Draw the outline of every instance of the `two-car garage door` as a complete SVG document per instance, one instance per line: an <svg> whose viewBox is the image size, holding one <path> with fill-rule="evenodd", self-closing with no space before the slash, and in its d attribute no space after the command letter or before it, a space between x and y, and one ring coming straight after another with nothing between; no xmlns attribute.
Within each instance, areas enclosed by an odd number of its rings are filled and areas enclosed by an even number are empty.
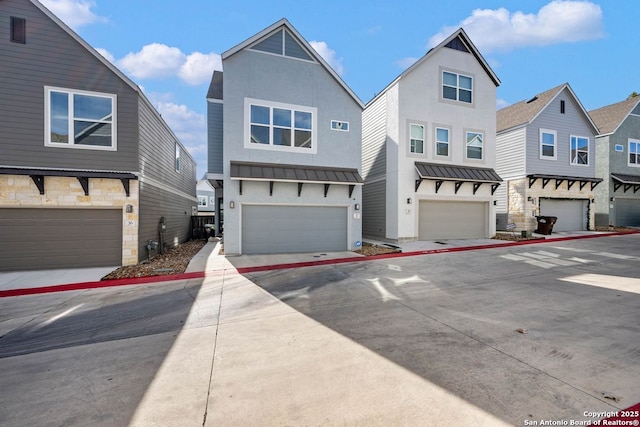
<svg viewBox="0 0 640 427"><path fill-rule="evenodd" d="M18 208L14 209L0 209L0 271L9 271L102 266L119 266L122 262L122 211L113 209L47 209Z"/></svg>
<svg viewBox="0 0 640 427"><path fill-rule="evenodd" d="M347 207L259 205L242 205L242 254L284 253L330 251L343 251L348 249L348 214Z"/></svg>

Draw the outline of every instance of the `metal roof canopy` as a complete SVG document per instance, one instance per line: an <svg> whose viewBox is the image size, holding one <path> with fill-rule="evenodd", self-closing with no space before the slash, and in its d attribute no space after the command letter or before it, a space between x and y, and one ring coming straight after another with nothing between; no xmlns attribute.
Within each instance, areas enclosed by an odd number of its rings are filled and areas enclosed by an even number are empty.
<svg viewBox="0 0 640 427"><path fill-rule="evenodd" d="M536 174L531 174L526 176L529 180L529 187L530 189L538 179L542 179L542 188L544 189L551 180L555 180L555 190L559 187L563 181L567 181L568 185L567 189L569 189L577 182L581 183L580 184L581 191L587 183L591 183L591 190L593 190L599 183L603 181L602 178L579 177L567 176L554 175Z"/></svg>
<svg viewBox="0 0 640 427"><path fill-rule="evenodd" d="M432 163L416 162L415 166L420 179L416 180L415 191L417 191L422 181L427 179L436 181L436 193L438 192L441 185L444 181L455 181L455 194L465 182L473 183L473 194L475 194L481 185L487 183L491 183L491 193L492 195L503 180L492 168L483 168L437 164Z"/></svg>

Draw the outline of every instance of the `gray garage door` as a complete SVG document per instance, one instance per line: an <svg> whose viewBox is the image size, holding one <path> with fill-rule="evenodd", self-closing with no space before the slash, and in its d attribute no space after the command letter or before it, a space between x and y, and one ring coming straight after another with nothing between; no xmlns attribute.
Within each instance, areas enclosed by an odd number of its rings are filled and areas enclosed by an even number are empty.
<svg viewBox="0 0 640 427"><path fill-rule="evenodd" d="M43 209L42 209L0 209L0 271L11 271L62 268L109 266L120 266L122 257L122 210Z"/></svg>
<svg viewBox="0 0 640 427"><path fill-rule="evenodd" d="M347 242L347 207L268 206L246 205L242 209L242 254L287 253L329 251L343 251L348 249Z"/></svg>
<svg viewBox="0 0 640 427"><path fill-rule="evenodd" d="M540 201L540 215L545 216L554 216L559 218L553 227L553 231L569 231L586 230L587 222L587 200L574 200L548 199L542 198Z"/></svg>
<svg viewBox="0 0 640 427"><path fill-rule="evenodd" d="M640 199L615 198L615 225L620 226L640 226Z"/></svg>
<svg viewBox="0 0 640 427"><path fill-rule="evenodd" d="M419 204L419 240L457 239L486 238L487 217L488 203L484 202L467 202L421 201Z"/></svg>

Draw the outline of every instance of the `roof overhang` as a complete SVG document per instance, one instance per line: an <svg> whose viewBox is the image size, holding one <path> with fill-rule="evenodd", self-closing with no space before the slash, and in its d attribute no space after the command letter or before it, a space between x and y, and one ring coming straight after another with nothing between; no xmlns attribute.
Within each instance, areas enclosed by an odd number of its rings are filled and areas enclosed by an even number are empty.
<svg viewBox="0 0 640 427"><path fill-rule="evenodd" d="M70 177L77 178L81 185L87 197L89 194L89 185L88 183L90 178L109 179L119 179L122 183L127 197L130 197L130 188L129 181L139 179L136 174L129 172L107 171L91 171L58 169L44 169L30 168L10 167L0 166L0 174L7 175L14 175L29 176L37 187L41 195L45 195L45 177Z"/></svg>
<svg viewBox="0 0 640 427"><path fill-rule="evenodd" d="M414 162L419 178L416 182L415 188L416 192L423 180L432 180L436 182L436 193L438 192L441 185L444 181L454 181L456 194L463 183L473 183L473 193L474 195L482 184L490 184L492 195L503 180L493 169L464 166L449 165L420 162Z"/></svg>
<svg viewBox="0 0 640 427"><path fill-rule="evenodd" d="M578 181L581 191L586 184L590 184L592 190L603 180L602 178L588 177L580 177L556 175L536 174L529 174L527 177L529 181L529 188L531 188L537 180L541 179L543 190L551 181L555 182L555 189L558 189L562 182L567 181L567 189L570 189Z"/></svg>
<svg viewBox="0 0 640 427"><path fill-rule="evenodd" d="M357 169L353 168L343 168L277 164L263 163L231 161L231 169L230 176L231 180L236 180L240 181L240 194L242 193L242 181L261 181L270 183L270 195L272 195L274 182L289 182L298 184L298 196L300 196L303 184L324 184L325 190L324 195L326 196L330 185L349 185L349 197L351 197L353 190L356 186L363 185L363 181Z"/></svg>
<svg viewBox="0 0 640 427"><path fill-rule="evenodd" d="M614 191L616 191L623 186L623 191L626 192L632 188L635 194L640 188L640 176L623 174L616 174L612 173L611 176L614 182Z"/></svg>

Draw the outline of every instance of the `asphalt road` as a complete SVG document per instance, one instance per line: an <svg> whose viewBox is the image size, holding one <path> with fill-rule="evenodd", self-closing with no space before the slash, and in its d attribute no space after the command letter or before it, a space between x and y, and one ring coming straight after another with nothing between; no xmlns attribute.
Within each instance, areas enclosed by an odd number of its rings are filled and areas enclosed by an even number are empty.
<svg viewBox="0 0 640 427"><path fill-rule="evenodd" d="M640 234L350 263L247 274L248 279L296 311L347 339L351 345L364 349L511 425L543 420L594 420L584 413L612 411L640 403L640 273L638 269ZM128 425L188 319L203 281L193 280L156 284L5 298L0 303L0 426ZM219 370L241 358L260 359L260 340L276 342L278 330L268 330L275 336L246 336L253 355L243 349L243 337L231 333L233 325L261 320L252 302L236 292L231 306L244 317L228 318L229 347L218 344L211 391L208 420L224 426L224 409L242 421L244 415L233 407L244 397L243 405L262 410L266 395L254 392L242 395L248 385ZM244 376L259 382L259 375L276 366L286 366L287 361L270 364L268 355L263 355L266 362ZM321 352L311 359L316 366L301 366L306 375L318 369L323 357ZM403 384L376 384L388 394L396 394ZM211 348L211 343L199 341L188 351L199 352L198 344ZM335 359L340 357L340 348L327 349ZM303 425L321 424L318 419L305 419ZM281 415L292 407L271 408ZM223 296L220 306L224 309L226 292L214 291ZM318 411L331 412L318 400ZM285 395L296 393L296 389L280 391ZM278 405L282 402L271 399L269 405Z"/></svg>

